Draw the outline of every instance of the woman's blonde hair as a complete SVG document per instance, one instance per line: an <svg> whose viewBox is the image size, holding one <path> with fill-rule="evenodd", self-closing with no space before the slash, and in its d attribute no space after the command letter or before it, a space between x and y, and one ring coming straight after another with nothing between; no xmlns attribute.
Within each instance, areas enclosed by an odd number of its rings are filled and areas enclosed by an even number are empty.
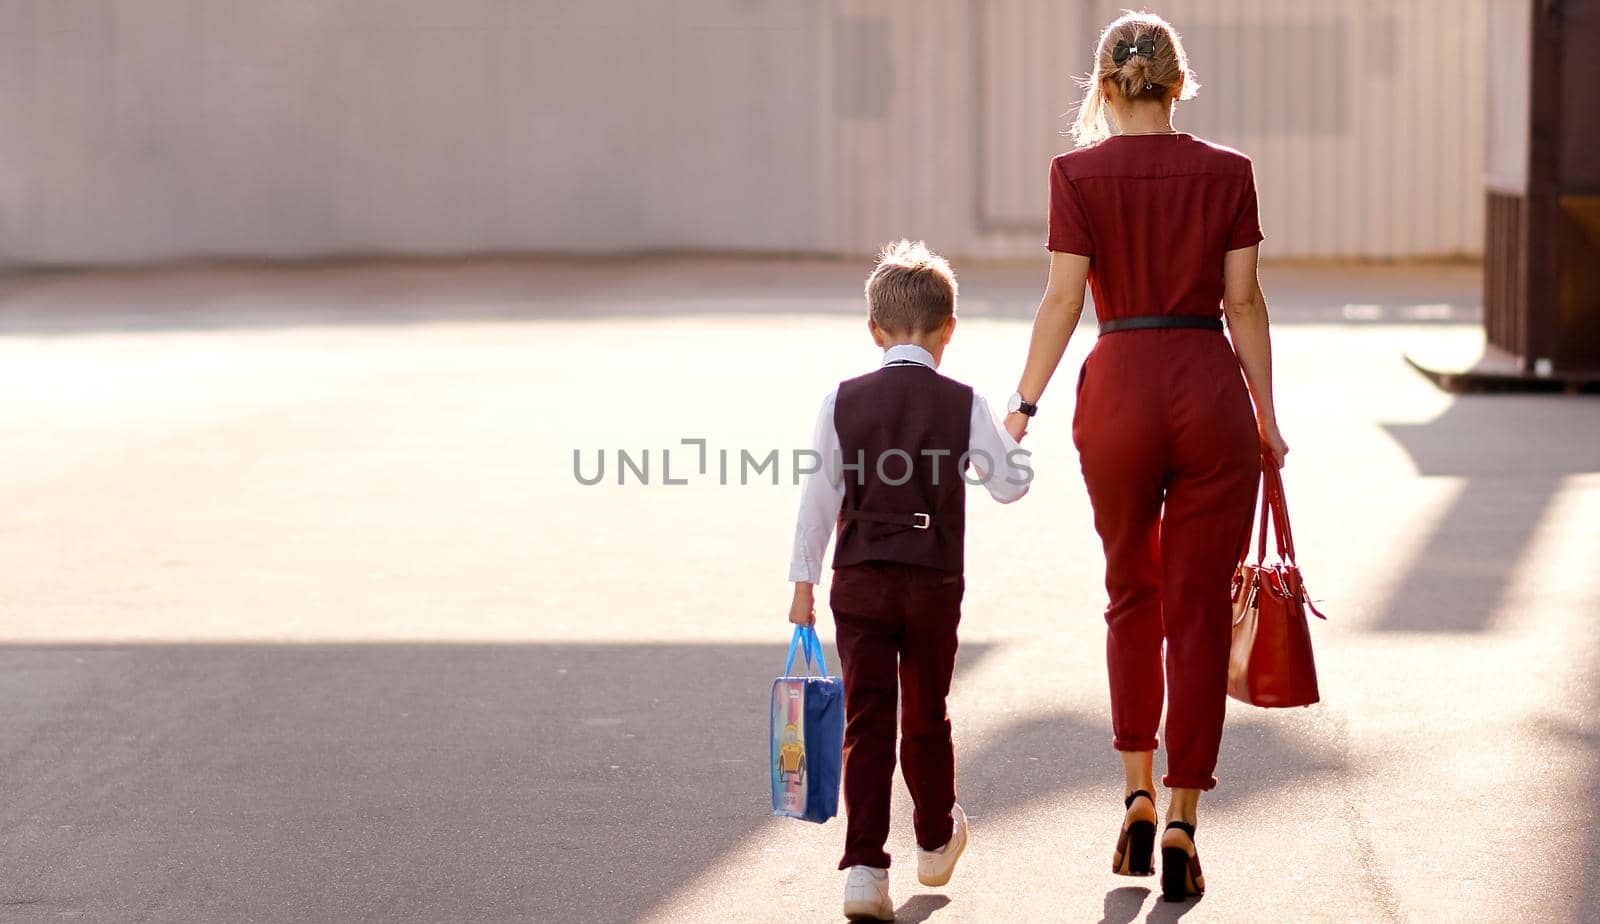
<svg viewBox="0 0 1600 924"><path fill-rule="evenodd" d="M1094 65L1089 75L1079 79L1086 92L1071 132L1078 147L1091 144L1110 136L1105 113L1107 85L1124 99L1163 99L1170 95L1179 101L1195 97L1199 84L1189 66L1179 35L1171 25L1159 15L1147 12L1127 12L1107 26L1098 41ZM1125 57L1119 65L1116 57ZM1141 50L1140 39L1146 40Z"/></svg>

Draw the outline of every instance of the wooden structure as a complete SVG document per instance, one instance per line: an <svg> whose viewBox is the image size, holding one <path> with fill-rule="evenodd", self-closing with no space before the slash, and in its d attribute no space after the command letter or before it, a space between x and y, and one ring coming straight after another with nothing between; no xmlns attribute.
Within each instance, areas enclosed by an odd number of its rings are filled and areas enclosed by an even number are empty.
<svg viewBox="0 0 1600 924"><path fill-rule="evenodd" d="M1480 362L1468 370L1435 370L1413 359L1413 364L1447 388L1503 387L1588 388L1600 386L1600 0L1491 0L1489 126L1484 312L1488 349Z"/></svg>

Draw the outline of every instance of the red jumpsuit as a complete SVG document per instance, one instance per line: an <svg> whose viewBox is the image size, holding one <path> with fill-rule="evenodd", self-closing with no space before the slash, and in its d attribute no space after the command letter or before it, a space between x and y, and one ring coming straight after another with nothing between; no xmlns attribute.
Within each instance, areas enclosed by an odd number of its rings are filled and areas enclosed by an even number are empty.
<svg viewBox="0 0 1600 924"><path fill-rule="evenodd" d="M1115 748L1127 751L1155 750L1164 697L1167 705L1168 787L1210 789L1221 739L1231 627L1230 578L1249 533L1259 475L1260 447L1250 398L1236 357L1224 335L1198 329L1154 329L1107 333L1095 345L1080 372L1073 435L1107 559L1107 652ZM1235 151L1181 134L1121 135L1053 159L1050 181L1049 250L1090 256L1089 281L1099 321L1145 315L1221 316L1224 252L1261 241L1251 161Z"/></svg>

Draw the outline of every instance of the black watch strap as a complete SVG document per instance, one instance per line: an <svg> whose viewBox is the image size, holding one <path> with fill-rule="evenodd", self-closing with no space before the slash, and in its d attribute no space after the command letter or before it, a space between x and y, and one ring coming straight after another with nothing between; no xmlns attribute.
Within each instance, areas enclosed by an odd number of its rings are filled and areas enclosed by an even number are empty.
<svg viewBox="0 0 1600 924"><path fill-rule="evenodd" d="M1026 416L1031 417L1035 416L1038 412L1038 408L1036 404L1024 401L1020 401L1018 407L1018 412Z"/></svg>

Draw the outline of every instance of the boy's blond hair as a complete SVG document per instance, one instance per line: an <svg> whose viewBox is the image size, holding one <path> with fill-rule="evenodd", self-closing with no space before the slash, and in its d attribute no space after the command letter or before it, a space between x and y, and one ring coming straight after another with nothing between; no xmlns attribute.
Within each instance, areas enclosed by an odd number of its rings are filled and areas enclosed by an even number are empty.
<svg viewBox="0 0 1600 924"><path fill-rule="evenodd" d="M870 318L883 331L893 334L925 334L936 330L955 314L958 288L955 274L945 259L929 250L924 242L903 239L884 246L865 285Z"/></svg>

